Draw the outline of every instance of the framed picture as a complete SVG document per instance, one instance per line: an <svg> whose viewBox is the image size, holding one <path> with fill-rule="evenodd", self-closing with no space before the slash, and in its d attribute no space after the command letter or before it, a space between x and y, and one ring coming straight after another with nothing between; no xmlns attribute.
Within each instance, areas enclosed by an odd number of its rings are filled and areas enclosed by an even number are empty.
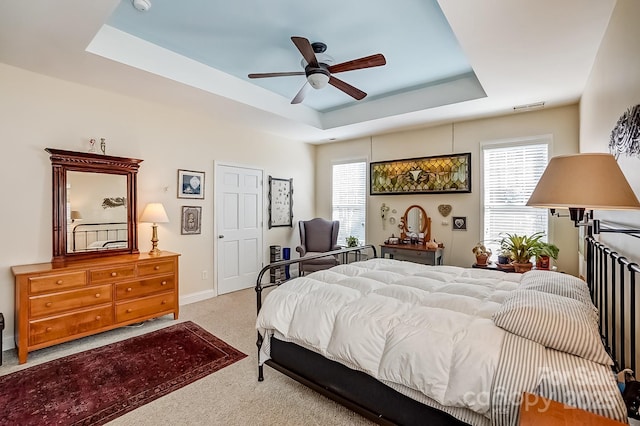
<svg viewBox="0 0 640 426"><path fill-rule="evenodd" d="M452 217L452 226L453 230L462 230L466 231L467 229L467 218L465 217Z"/></svg>
<svg viewBox="0 0 640 426"><path fill-rule="evenodd" d="M269 218L268 227L285 227L283 226L293 227L292 199L293 185L293 179L280 179L269 176Z"/></svg>
<svg viewBox="0 0 640 426"><path fill-rule="evenodd" d="M203 172L187 170L178 170L178 198L204 199L204 189L205 173Z"/></svg>
<svg viewBox="0 0 640 426"><path fill-rule="evenodd" d="M471 193L471 153L462 153L447 155L378 162L370 162L370 195L422 194L437 193Z"/></svg>
<svg viewBox="0 0 640 426"><path fill-rule="evenodd" d="M196 234L201 234L201 217L202 207L198 206L182 206L181 225L181 234L185 235Z"/></svg>

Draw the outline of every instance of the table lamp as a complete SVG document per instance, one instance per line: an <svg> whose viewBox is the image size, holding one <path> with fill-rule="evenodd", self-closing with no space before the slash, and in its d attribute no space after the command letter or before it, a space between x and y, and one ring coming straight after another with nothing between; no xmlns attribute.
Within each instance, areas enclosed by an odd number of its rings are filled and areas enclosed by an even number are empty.
<svg viewBox="0 0 640 426"><path fill-rule="evenodd" d="M148 203L145 207L140 217L140 222L152 223L152 248L149 254L152 255L158 255L162 252L157 247L158 242L157 229L157 223L168 223L169 219L163 206L161 203Z"/></svg>

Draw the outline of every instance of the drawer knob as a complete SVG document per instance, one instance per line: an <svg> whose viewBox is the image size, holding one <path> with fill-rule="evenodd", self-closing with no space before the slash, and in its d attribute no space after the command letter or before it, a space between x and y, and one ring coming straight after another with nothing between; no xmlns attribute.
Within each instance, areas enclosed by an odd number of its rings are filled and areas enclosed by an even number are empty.
<svg viewBox="0 0 640 426"><path fill-rule="evenodd" d="M56 283L57 285L61 285L63 282L63 280L58 280Z"/></svg>
<svg viewBox="0 0 640 426"><path fill-rule="evenodd" d="M99 315L95 317L96 321L97 321L101 320L101 316Z"/></svg>
<svg viewBox="0 0 640 426"><path fill-rule="evenodd" d="M162 281L161 284L163 286L167 284L167 281Z"/></svg>
<svg viewBox="0 0 640 426"><path fill-rule="evenodd" d="M159 270L160 268L159 264L158 266L157 264L154 268L154 270Z"/></svg>
<svg viewBox="0 0 640 426"><path fill-rule="evenodd" d="M168 302L166 300L162 300L161 304L164 305Z"/></svg>
<svg viewBox="0 0 640 426"><path fill-rule="evenodd" d="M45 331L48 332L50 332L54 329L51 327L47 327Z"/></svg>
<svg viewBox="0 0 640 426"><path fill-rule="evenodd" d="M132 290L131 286L130 288L129 286L126 290L127 292L131 292Z"/></svg>
<svg viewBox="0 0 640 426"><path fill-rule="evenodd" d="M47 302L45 306L47 307L51 307L52 306L52 302Z"/></svg>
<svg viewBox="0 0 640 426"><path fill-rule="evenodd" d="M117 276L117 272L113 272L110 274L112 277L116 277Z"/></svg>
<svg viewBox="0 0 640 426"><path fill-rule="evenodd" d="M98 298L102 295L100 293L96 293L95 296L97 298Z"/></svg>
<svg viewBox="0 0 640 426"><path fill-rule="evenodd" d="M132 309L130 308L126 310L126 313L131 313L132 311Z"/></svg>

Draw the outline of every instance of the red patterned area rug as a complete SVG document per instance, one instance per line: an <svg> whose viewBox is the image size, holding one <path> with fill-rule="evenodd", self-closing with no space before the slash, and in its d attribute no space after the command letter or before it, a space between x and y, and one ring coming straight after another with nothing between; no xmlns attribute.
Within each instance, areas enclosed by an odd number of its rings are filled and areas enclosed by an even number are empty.
<svg viewBox="0 0 640 426"><path fill-rule="evenodd" d="M193 382L246 357L243 353L235 349L192 322L185 322L109 345L72 355L0 377L0 425L76 425L101 425L158 398Z"/></svg>

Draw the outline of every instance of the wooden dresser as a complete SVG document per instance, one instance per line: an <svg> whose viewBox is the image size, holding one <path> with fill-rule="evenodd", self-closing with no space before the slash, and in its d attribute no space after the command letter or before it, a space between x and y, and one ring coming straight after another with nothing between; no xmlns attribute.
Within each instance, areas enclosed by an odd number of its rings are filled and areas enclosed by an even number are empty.
<svg viewBox="0 0 640 426"><path fill-rule="evenodd" d="M26 363L28 352L111 329L172 313L176 320L179 314L178 269L178 254L165 251L154 257L147 254L129 254L78 261L68 262L61 266L45 263L11 267L15 280L15 336L20 364Z"/></svg>

